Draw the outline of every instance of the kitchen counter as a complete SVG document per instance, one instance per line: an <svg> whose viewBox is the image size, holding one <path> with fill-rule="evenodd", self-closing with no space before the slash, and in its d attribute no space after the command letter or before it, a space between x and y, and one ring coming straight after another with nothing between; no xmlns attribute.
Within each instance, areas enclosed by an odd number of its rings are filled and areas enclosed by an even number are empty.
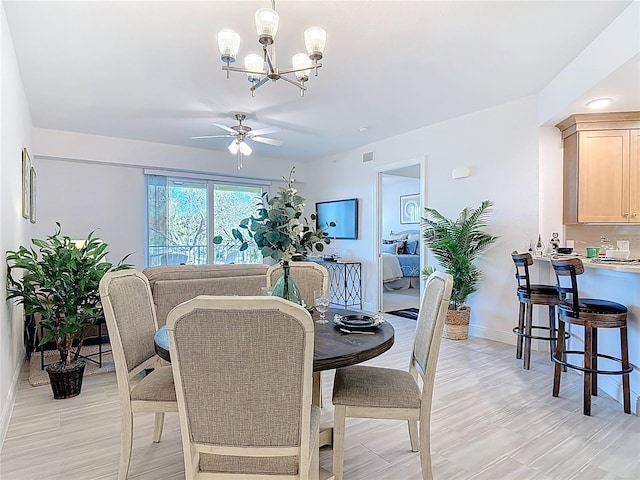
<svg viewBox="0 0 640 480"><path fill-rule="evenodd" d="M591 259L578 256L582 261L585 268L591 268L611 271L640 274L640 260L631 262L617 261L603 261L599 259ZM535 256L534 261L540 261L551 262L551 257L549 256ZM560 255L559 258L570 258L575 257L570 255Z"/></svg>

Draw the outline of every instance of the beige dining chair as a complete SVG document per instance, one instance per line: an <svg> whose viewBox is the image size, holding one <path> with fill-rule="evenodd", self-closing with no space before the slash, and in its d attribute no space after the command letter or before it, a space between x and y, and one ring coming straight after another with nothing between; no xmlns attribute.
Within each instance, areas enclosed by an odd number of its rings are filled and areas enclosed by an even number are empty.
<svg viewBox="0 0 640 480"><path fill-rule="evenodd" d="M320 291L327 292L329 284L329 275L327 269L323 266L315 262L289 262L290 268L290 274L298 287L303 300L306 305L314 305L314 291ZM279 263L269 267L267 274L267 286L272 288L282 275L282 267Z"/></svg>
<svg viewBox="0 0 640 480"><path fill-rule="evenodd" d="M408 420L409 435L412 451L420 451L422 475L424 480L432 479L430 443L430 421L433 384L441 341L442 333L452 289L453 280L451 275L436 271L427 280L417 322L413 349L410 360L408 371L366 366L352 366L338 369L335 376L333 393L334 415L333 470L336 480L342 480L343 474L345 423L346 417L390 419ZM420 390L418 376L422 379L423 386ZM420 434L418 439L418 420Z"/></svg>
<svg viewBox="0 0 640 480"><path fill-rule="evenodd" d="M121 415L121 443L118 479L123 480L127 478L131 458L133 430L133 413L144 412L155 413L153 441L157 443L161 438L164 420L164 412L174 412L178 410L171 366L161 366L161 359L155 355L153 337L158 327L150 288L146 276L134 269L106 273L99 284L100 295L112 348L119 394ZM148 373L138 382L132 381L143 371L152 368L152 372Z"/></svg>
<svg viewBox="0 0 640 480"><path fill-rule="evenodd" d="M199 296L175 307L167 316L167 331L176 388L187 480L210 479L317 479L319 472L319 409L311 402L314 340L314 324L308 312L302 307L277 297L250 297Z"/></svg>

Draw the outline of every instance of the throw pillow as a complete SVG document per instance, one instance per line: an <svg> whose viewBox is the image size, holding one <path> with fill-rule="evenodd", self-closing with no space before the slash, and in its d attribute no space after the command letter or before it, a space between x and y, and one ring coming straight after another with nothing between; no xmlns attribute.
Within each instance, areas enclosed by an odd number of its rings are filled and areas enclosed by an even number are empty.
<svg viewBox="0 0 640 480"><path fill-rule="evenodd" d="M413 241L407 241L406 244L405 249L406 253L412 255L419 254L419 244L417 240Z"/></svg>
<svg viewBox="0 0 640 480"><path fill-rule="evenodd" d="M406 244L407 242L403 240L404 241L398 241L397 244L398 245L397 252L399 254L406 254Z"/></svg>
<svg viewBox="0 0 640 480"><path fill-rule="evenodd" d="M397 254L397 250L398 246L396 242L391 244L383 244L382 247L382 252L384 253Z"/></svg>

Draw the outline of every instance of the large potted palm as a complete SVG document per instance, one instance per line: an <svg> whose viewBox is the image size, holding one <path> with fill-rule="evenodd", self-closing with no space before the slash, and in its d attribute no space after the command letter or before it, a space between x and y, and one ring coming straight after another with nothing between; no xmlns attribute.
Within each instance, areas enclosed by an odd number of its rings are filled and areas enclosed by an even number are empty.
<svg viewBox="0 0 640 480"><path fill-rule="evenodd" d="M80 393L85 365L79 354L88 329L103 317L99 294L99 282L106 272L130 267L123 258L116 266L105 260L107 245L91 233L84 241L76 243L70 237L62 235L60 224L56 223L56 232L44 239L32 239L32 248L21 246L15 251L7 251L7 299L13 299L24 306L25 315L39 316L45 333L39 344L54 342L59 353L59 360L46 367L55 398L70 398Z"/></svg>
<svg viewBox="0 0 640 480"><path fill-rule="evenodd" d="M474 264L474 260L499 238L482 230L488 225L489 212L493 204L490 200L484 200L478 208L464 208L455 220L447 218L433 208L425 208L426 218L422 218L425 227L423 237L425 244L432 252L445 272L453 275L453 288L444 330L444 337L457 340L467 339L470 316L470 308L465 304L467 297L478 290L482 273L480 269Z"/></svg>

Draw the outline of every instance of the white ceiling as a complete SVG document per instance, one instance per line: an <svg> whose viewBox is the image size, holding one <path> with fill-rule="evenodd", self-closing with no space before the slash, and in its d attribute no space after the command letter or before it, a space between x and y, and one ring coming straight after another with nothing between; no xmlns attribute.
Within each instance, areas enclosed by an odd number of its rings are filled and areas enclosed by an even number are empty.
<svg viewBox="0 0 640 480"><path fill-rule="evenodd" d="M304 50L303 31L314 24L327 30L328 40L319 76L310 78L307 94L302 99L297 89L283 81L266 83L252 99L245 74L234 73L226 80L215 41L218 30L229 28L242 34L239 60L249 53L259 53L253 18L256 9L269 6L269 1L199 1L195 2L109 1L3 1L34 126L225 151L228 139L190 140L190 136L224 134L212 123L234 124L233 113L247 112L246 124L255 129L278 125L282 130L268 136L285 141L282 147L253 144L255 155L303 160L318 158L539 92L631 2L610 0L594 1L277 1L280 25L276 42L280 69L289 67L291 55ZM639 62L637 58L609 80L622 94L613 110L638 109ZM604 95L618 95L605 84L598 86ZM578 98L573 112L582 107Z"/></svg>

